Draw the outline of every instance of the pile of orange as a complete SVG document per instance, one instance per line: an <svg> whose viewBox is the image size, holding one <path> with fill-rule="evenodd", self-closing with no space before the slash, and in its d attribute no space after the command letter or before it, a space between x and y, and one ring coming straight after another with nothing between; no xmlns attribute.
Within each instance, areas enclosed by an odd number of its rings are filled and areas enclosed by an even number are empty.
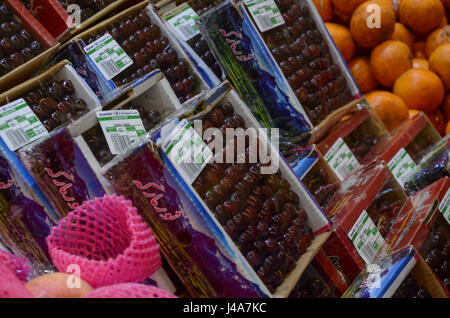
<svg viewBox="0 0 450 318"><path fill-rule="evenodd" d="M399 124L420 111L425 112L441 135L450 134L450 24L450 0L313 0L336 44L361 90L366 96L369 102L389 130L396 128Z"/></svg>

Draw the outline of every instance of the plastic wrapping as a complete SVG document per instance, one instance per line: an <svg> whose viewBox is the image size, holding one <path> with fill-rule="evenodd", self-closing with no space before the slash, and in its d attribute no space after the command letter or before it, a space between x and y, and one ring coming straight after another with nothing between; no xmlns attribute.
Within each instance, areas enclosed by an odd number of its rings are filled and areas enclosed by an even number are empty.
<svg viewBox="0 0 450 318"><path fill-rule="evenodd" d="M289 155L287 159L294 172L299 178L322 208L324 208L329 200L340 187L340 181L325 160L320 152L315 145L306 148L294 149L292 150L293 154Z"/></svg>
<svg viewBox="0 0 450 318"><path fill-rule="evenodd" d="M13 175L13 171L5 159L0 156L0 194L2 207L0 217L0 241L4 246L17 255L26 258L32 266L32 276L39 275L54 269L50 259L45 241L46 236L50 233L50 229L54 224L52 217L41 205L25 195L24 192L17 182L17 176Z"/></svg>
<svg viewBox="0 0 450 318"><path fill-rule="evenodd" d="M446 137L421 152L421 159L414 171L410 175L410 179L406 182L405 187L408 193L413 193L431 184L444 176L450 177L450 162L449 158L450 150L450 137L448 134Z"/></svg>
<svg viewBox="0 0 450 318"><path fill-rule="evenodd" d="M280 13L281 25L275 26L269 24L261 13L252 17L257 3L253 1L244 1L240 8L246 19L253 20L251 36L260 36L264 44L261 45L266 61L280 77L281 81L288 86L289 94L294 96L297 105L301 105L303 115L315 126L323 121L332 117L332 113L340 108L344 108L355 97L359 97L359 91L344 61L336 47L313 3L309 1L291 0L293 1L274 1Z"/></svg>

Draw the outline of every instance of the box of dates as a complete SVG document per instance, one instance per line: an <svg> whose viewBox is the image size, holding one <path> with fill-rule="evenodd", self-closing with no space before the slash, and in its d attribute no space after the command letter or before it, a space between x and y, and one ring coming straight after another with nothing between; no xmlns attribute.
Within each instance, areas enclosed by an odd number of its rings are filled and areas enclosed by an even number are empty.
<svg viewBox="0 0 450 318"><path fill-rule="evenodd" d="M450 177L450 135L448 135L441 140L423 150L418 157L421 158L416 167L409 176L409 180L405 184L406 191L411 194L444 177Z"/></svg>
<svg viewBox="0 0 450 318"><path fill-rule="evenodd" d="M35 73L40 70L56 51L59 45L56 40L34 17L23 5L19 0L7 0L0 2L0 21L4 35L0 45L0 50L2 58L0 61L0 92L3 92L28 79Z"/></svg>
<svg viewBox="0 0 450 318"><path fill-rule="evenodd" d="M250 20L252 28L249 37L259 37L259 45L263 52L267 64L284 83L290 96L294 96L297 105L301 105L302 112L316 128L318 138L352 106L348 103L353 99L360 96L359 90L333 41L312 1L288 0L245 0L241 2L240 8L245 20Z"/></svg>
<svg viewBox="0 0 450 318"><path fill-rule="evenodd" d="M320 250L315 257L312 262L307 268L297 284L289 296L289 298L339 298L348 288L348 284L343 274L338 271L324 252Z"/></svg>
<svg viewBox="0 0 450 318"><path fill-rule="evenodd" d="M191 58L195 63L200 73L211 88L218 85L222 82L222 72L221 68L200 32L199 28L195 23L201 13L210 6L206 2L202 1L194 0L182 4L163 14L160 13L161 17L166 24L168 28L174 35Z"/></svg>
<svg viewBox="0 0 450 318"><path fill-rule="evenodd" d="M333 224L333 232L323 249L338 269L344 273L349 281L353 281L366 264L370 264L374 257L385 243L385 239L397 215L407 213L414 208L412 203L385 165L373 162L360 168L342 182L341 187L331 199L324 210Z"/></svg>
<svg viewBox="0 0 450 318"><path fill-rule="evenodd" d="M153 71L153 76L131 90L116 103L110 106L108 110L92 112L89 117L82 121L74 122L69 128L71 134L92 168L99 178L100 182L103 182L100 172L101 168L118 154L124 151L141 137L155 129L167 119L174 115L182 106L164 75L158 71Z"/></svg>
<svg viewBox="0 0 450 318"><path fill-rule="evenodd" d="M271 161L278 162L280 166L276 173L268 175L261 174L265 167L272 168L258 161L253 164L245 163L245 153L254 158L244 143L241 154L236 154L233 141L224 148L219 132L229 129L259 126L236 93L222 85L205 99L209 107L192 118L193 125L188 120L175 121L162 128L158 133L159 154L164 165L165 174L174 176L183 190L178 192L178 196L187 195L197 211L184 211L169 209L169 200L160 205L152 194L160 184L150 183L157 175L153 172L143 180L132 181L144 194L124 184L125 178L133 179L140 176L146 177L147 171L132 169L132 163L126 159L113 165L114 160L105 166L107 178L119 193L133 197L134 202L148 202L155 207L153 215L150 209L145 213L150 222L165 221L170 228L152 225L155 231L165 231L157 235L159 239L169 240L168 231L178 239L171 245L183 243L179 246L186 252L190 248L195 248L197 253L186 253L196 260L191 264L198 266L198 279L202 278L215 295L236 297L240 295L287 297L305 269L328 236L329 223L309 194L279 155ZM183 154L183 149L195 149L200 151L199 163L184 163L172 158ZM187 269L180 260L180 250L174 255L167 256L184 283L193 275L183 276ZM209 252L206 260L204 241L205 234L210 242L208 248L214 247L214 253ZM219 163L223 156L231 158L231 163ZM200 237L196 235L191 226L203 233ZM190 147L184 142L190 143L189 138L195 142ZM261 139L267 143L267 135L262 135ZM214 155L218 162L209 162ZM165 185L157 192L168 190ZM200 137L201 131L205 131L205 138ZM215 266L205 267L208 261ZM232 265L220 269L231 261ZM279 154L273 149L272 156ZM168 246L166 241L160 246ZM174 199L170 205L176 204ZM212 144L216 145L211 151Z"/></svg>
<svg viewBox="0 0 450 318"><path fill-rule="evenodd" d="M318 149L316 145L312 145L306 148L292 149L286 158L295 174L302 182L321 207L324 208L329 200L339 188L340 182L334 172L327 163L323 156Z"/></svg>
<svg viewBox="0 0 450 318"><path fill-rule="evenodd" d="M286 86L268 65L263 55L263 51L258 45L257 38L249 36L251 29L251 21L243 19L241 14L231 1L225 1L201 15L197 22L201 32L220 65L224 73L239 95L252 112L262 126L268 128L279 128L281 137L280 150L303 146L309 142L312 126L306 115L302 113L302 109L293 96L288 95Z"/></svg>
<svg viewBox="0 0 450 318"><path fill-rule="evenodd" d="M53 215L47 211L33 195L31 191L12 166L8 163L6 159L0 156L0 198L1 202L0 219L0 243L7 249L11 251L16 255L26 258L32 266L32 276L37 276L54 269L48 252L45 240L50 233L50 228L56 223Z"/></svg>
<svg viewBox="0 0 450 318"><path fill-rule="evenodd" d="M421 154L427 147L441 140L441 137L427 117L423 112L421 112L404 123L392 132L392 136L381 141L368 153L363 161L369 161L376 157L379 161L384 160L395 176L403 187L420 160Z"/></svg>
<svg viewBox="0 0 450 318"><path fill-rule="evenodd" d="M327 134L316 146L323 155L327 163L335 173L339 180L342 181L365 162L364 158L368 151L374 148L376 144L389 136L388 132L376 114L371 111L370 108L363 108L352 113L341 121L331 130Z"/></svg>
<svg viewBox="0 0 450 318"><path fill-rule="evenodd" d="M439 283L435 280L431 271L422 258L413 247L409 246L388 255L378 256L374 263L367 266L358 276L342 297L345 298L446 298L445 293Z"/></svg>
<svg viewBox="0 0 450 318"><path fill-rule="evenodd" d="M101 79L103 87L102 100L109 100L118 95L129 86L136 86L150 76L149 73L156 69L161 69L181 102L189 103L209 89L189 58L176 39L174 39L148 1L144 1L98 24L73 38L70 43L80 43L86 56L86 63L89 69L94 71L97 77Z"/></svg>
<svg viewBox="0 0 450 318"><path fill-rule="evenodd" d="M448 268L448 259L450 244L450 226L447 214L445 215L448 204L450 178L442 178L442 179L423 189L413 195L412 199L416 209L408 213L398 215L386 240L389 245L387 251L396 250L410 244L416 247L424 258L426 262L438 277L449 294L450 279Z"/></svg>

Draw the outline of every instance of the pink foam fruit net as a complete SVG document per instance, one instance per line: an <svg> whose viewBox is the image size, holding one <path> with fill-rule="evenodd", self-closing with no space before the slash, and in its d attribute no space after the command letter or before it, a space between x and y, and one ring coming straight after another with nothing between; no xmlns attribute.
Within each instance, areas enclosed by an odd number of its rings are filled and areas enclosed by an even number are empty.
<svg viewBox="0 0 450 318"><path fill-rule="evenodd" d="M52 228L51 233L47 238L47 242L51 258L55 266L60 272L73 271L73 264L79 265L80 276L95 288L120 283L141 282L155 272L161 265L161 258L159 252L159 247L151 230L138 214L136 209L129 200L125 200L122 196L111 195L85 202L62 219Z"/></svg>
<svg viewBox="0 0 450 318"><path fill-rule="evenodd" d="M10 266L2 261L0 261L0 298L32 298L33 296L25 289L24 285L21 281L16 275L13 270L11 270Z"/></svg>
<svg viewBox="0 0 450 318"><path fill-rule="evenodd" d="M86 296L86 298L177 298L177 297L165 290L152 286L142 284L132 283L125 283L109 286L107 286L96 289Z"/></svg>
<svg viewBox="0 0 450 318"><path fill-rule="evenodd" d="M31 266L27 259L23 258L7 252L0 249L0 261L10 268L13 273L23 282L27 282L27 278L30 272L31 268Z"/></svg>

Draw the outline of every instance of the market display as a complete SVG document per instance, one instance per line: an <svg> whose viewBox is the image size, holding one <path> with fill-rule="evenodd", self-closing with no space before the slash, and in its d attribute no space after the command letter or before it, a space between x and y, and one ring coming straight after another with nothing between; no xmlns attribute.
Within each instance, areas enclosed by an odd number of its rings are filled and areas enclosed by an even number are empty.
<svg viewBox="0 0 450 318"><path fill-rule="evenodd" d="M1 0L0 5L0 298L415 298L450 298L450 13L449 1L442 0L240 0L138 1L124 0ZM69 286L73 273L79 273L79 289Z"/></svg>

